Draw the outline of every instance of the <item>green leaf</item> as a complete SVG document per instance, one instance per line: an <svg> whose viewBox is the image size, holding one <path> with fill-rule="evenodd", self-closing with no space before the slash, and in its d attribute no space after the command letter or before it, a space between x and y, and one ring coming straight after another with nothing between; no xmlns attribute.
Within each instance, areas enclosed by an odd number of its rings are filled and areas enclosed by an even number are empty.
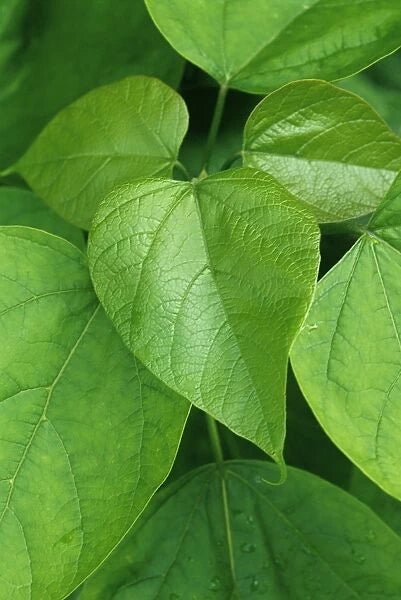
<svg viewBox="0 0 401 600"><path fill-rule="evenodd" d="M60 110L90 90L129 75L147 75L159 77L173 86L178 85L182 73L183 61L166 43L151 21L142 0L119 0L117 10L114 0L74 0L49 2L44 0L2 0L0 22L0 167L6 167L21 155L47 122Z"/></svg>
<svg viewBox="0 0 401 600"><path fill-rule="evenodd" d="M139 176L171 175L177 155L188 125L188 115L184 102L176 92L158 80L139 76L124 79L118 82L93 90L59 113L45 128L26 153L13 168L25 179L37 194L65 219L80 227L88 229L100 199L117 186Z"/></svg>
<svg viewBox="0 0 401 600"><path fill-rule="evenodd" d="M401 541L372 511L348 494L310 474L290 468L287 482L280 487L269 486L264 480L272 476L273 466L259 461L237 461L224 464L223 470L210 466L194 471L158 495L135 529L98 573L86 583L80 596L81 600L130 600L136 598L143 600L166 600L180 598L206 600L293 599L340 600L397 598L401 585L401 575L398 569Z"/></svg>
<svg viewBox="0 0 401 600"><path fill-rule="evenodd" d="M69 243L44 232L22 227L1 227L0 232L0 312L1 316L0 387L0 528L1 600L61 600L93 571L121 539L141 512L154 492L166 477L172 465L188 411L187 403L160 383L129 354L100 307L92 289L84 255Z"/></svg>
<svg viewBox="0 0 401 600"><path fill-rule="evenodd" d="M83 250L86 246L83 232L62 219L28 190L18 188L6 187L0 187L0 225L21 225L44 230L60 237L64 238Z"/></svg>
<svg viewBox="0 0 401 600"><path fill-rule="evenodd" d="M99 297L126 344L161 380L240 435L251 440L277 460L281 460L284 432L284 396L287 358L291 343L302 322L314 289L318 260L319 233L314 221L273 178L252 169L237 169L189 183L158 179L142 179L115 190L101 206L93 222L89 248L91 274Z"/></svg>
<svg viewBox="0 0 401 600"><path fill-rule="evenodd" d="M401 499L401 437L400 430L401 408L399 400L401 391L401 300L399 285L401 274L401 176L394 184L385 203L375 213L366 230L347 254L319 283L314 301L301 332L294 345L291 357L295 373L303 393L323 428L336 444L364 473L390 494Z"/></svg>
<svg viewBox="0 0 401 600"><path fill-rule="evenodd" d="M164 36L179 53L211 75L222 85L253 93L265 93L295 79L318 77L333 80L344 78L364 68L400 47L401 8L398 0L362 0L346 3L342 0L288 0L284 2L280 0L199 0L188 6L187 0L145 0L152 18Z"/></svg>
<svg viewBox="0 0 401 600"><path fill-rule="evenodd" d="M350 480L348 484L348 491L360 500L372 508L381 519L385 522L401 537L401 504L397 500L386 494L357 468L353 465Z"/></svg>
<svg viewBox="0 0 401 600"><path fill-rule="evenodd" d="M399 109L401 102L401 91L395 87L385 87L372 80L367 73L361 73L343 81L339 85L345 89L359 95L370 104L389 125L396 134L401 135L401 115Z"/></svg>
<svg viewBox="0 0 401 600"><path fill-rule="evenodd" d="M371 212L384 198L401 167L401 141L387 126L368 104L353 94L322 81L298 81L284 87L268 96L254 110L245 125L243 155L245 164L268 172L284 185L300 200L310 207L320 222L340 221Z"/></svg>

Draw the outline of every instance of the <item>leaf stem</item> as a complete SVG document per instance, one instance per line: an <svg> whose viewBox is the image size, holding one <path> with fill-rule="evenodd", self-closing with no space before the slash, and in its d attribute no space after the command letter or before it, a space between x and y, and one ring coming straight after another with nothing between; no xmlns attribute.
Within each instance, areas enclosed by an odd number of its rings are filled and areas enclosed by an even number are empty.
<svg viewBox="0 0 401 600"><path fill-rule="evenodd" d="M228 87L224 85L220 86L217 99L211 124L205 149L203 157L202 165L202 169L208 169L209 163L211 156L213 150L223 114L228 90Z"/></svg>
<svg viewBox="0 0 401 600"><path fill-rule="evenodd" d="M233 599L238 598L234 553L230 514L226 481L225 477L224 458L218 430L218 425L214 418L207 414L206 415L207 426L212 447L216 462L220 475L223 506L226 535L229 558L230 568L233 584L233 592L232 597Z"/></svg>
<svg viewBox="0 0 401 600"><path fill-rule="evenodd" d="M191 177L187 169L184 164L177 160L174 164L174 168L175 166L184 176L188 181L192 178Z"/></svg>
<svg viewBox="0 0 401 600"><path fill-rule="evenodd" d="M237 152L226 160L222 165L220 170L223 171L229 169L242 155L241 151Z"/></svg>
<svg viewBox="0 0 401 600"><path fill-rule="evenodd" d="M214 418L208 414L206 414L206 419L208 431L211 442L213 453L215 457L216 462L219 467L223 465L224 459L218 428L217 424Z"/></svg>

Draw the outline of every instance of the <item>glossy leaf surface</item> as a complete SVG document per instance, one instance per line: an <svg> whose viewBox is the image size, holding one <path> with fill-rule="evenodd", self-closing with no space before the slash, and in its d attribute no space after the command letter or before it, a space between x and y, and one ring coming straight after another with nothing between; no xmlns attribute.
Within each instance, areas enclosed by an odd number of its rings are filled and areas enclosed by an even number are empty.
<svg viewBox="0 0 401 600"><path fill-rule="evenodd" d="M97 294L126 344L160 379L240 435L249 439L280 462L284 435L284 396L287 358L291 343L301 324L313 292L318 262L318 230L313 220L276 181L267 175L250 169L235 169L192 183L155 179L138 180L112 193L101 206L94 220L89 245L90 267Z"/></svg>
<svg viewBox="0 0 401 600"><path fill-rule="evenodd" d="M310 0L303 2L296 0L215 0L196 0L190 4L185 0L145 0L151 15L159 29L175 49L186 58L206 71L221 84L248 92L265 93L295 79L318 77L329 80L344 78L366 67L400 46L401 7L398 0L360 0L346 3L342 0Z"/></svg>
<svg viewBox="0 0 401 600"><path fill-rule="evenodd" d="M90 90L129 75L146 75L158 77L173 86L178 85L182 73L183 61L168 45L152 23L142 0L119 0L117 10L114 0L69 0L65 2L58 0L1 0L0 8L0 169L13 163L25 150L48 121L60 110Z"/></svg>
<svg viewBox="0 0 401 600"><path fill-rule="evenodd" d="M142 176L171 175L181 142L187 130L188 116L184 102L176 92L157 79L139 76L125 79L91 91L63 110L49 123L15 167L37 194L65 219L80 227L88 229L99 201L115 187L133 178Z"/></svg>
<svg viewBox="0 0 401 600"><path fill-rule="evenodd" d="M278 600L309 598L313 600L396 599L401 585L401 575L397 567L401 550L401 540L370 510L350 495L310 474L290 468L287 483L278 487L270 486L264 481L272 476L273 466L259 461L225 462L224 483L227 499L228 528L225 527L224 505L221 474L216 467L210 466L194 471L163 492L155 499L134 530L97 574L86 584L80 597L84 600L168 600L178 598L205 600L247 600L251 598ZM230 536L231 552L227 540L227 530Z"/></svg>
<svg viewBox="0 0 401 600"><path fill-rule="evenodd" d="M295 373L304 395L325 431L348 457L367 475L391 495L401 499L401 437L399 424L401 417L401 299L399 291L401 276L401 178L398 178L390 191L388 199L373 216L366 231L338 264L319 282L314 301L301 332L294 345L291 358Z"/></svg>
<svg viewBox="0 0 401 600"><path fill-rule="evenodd" d="M44 230L64 238L74 244L82 250L85 246L85 241L83 232L65 221L41 201L30 191L18 188L8 187L0 187L0 225L21 225Z"/></svg>
<svg viewBox="0 0 401 600"><path fill-rule="evenodd" d="M245 125L243 155L245 164L268 172L313 210L319 221L323 222L347 219L371 212L384 198L401 167L401 140L394 134L368 104L353 94L322 81L312 80L294 82L269 95L255 109Z"/></svg>
<svg viewBox="0 0 401 600"><path fill-rule="evenodd" d="M101 308L93 292L84 255L68 242L43 232L23 227L1 227L0 232L0 323L2 344L0 354L0 554L0 600L61 600L97 567L124 535L168 473L174 459L188 410L188 403L166 388L130 355Z"/></svg>

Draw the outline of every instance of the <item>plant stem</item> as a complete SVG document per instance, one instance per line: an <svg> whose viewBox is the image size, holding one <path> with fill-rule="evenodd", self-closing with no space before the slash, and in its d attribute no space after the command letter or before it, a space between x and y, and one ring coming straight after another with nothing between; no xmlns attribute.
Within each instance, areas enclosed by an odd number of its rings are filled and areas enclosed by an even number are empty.
<svg viewBox="0 0 401 600"><path fill-rule="evenodd" d="M233 599L238 598L234 554L230 515L227 488L225 477L224 462L224 458L218 430L218 426L214 418L207 414L206 416L207 425L212 447L216 462L220 475L223 506L226 534L230 567L233 583L233 592L232 597Z"/></svg>
<svg viewBox="0 0 401 600"><path fill-rule="evenodd" d="M188 181L192 178L191 177L187 169L184 164L179 161L176 161L174 165L184 176Z"/></svg>
<svg viewBox="0 0 401 600"><path fill-rule="evenodd" d="M208 414L206 414L206 418L208 431L211 442L213 453L215 457L216 462L219 467L223 465L224 459L222 448L219 435L217 423L216 423L215 419Z"/></svg>
<svg viewBox="0 0 401 600"><path fill-rule="evenodd" d="M229 87L223 86L219 87L219 91L210 128L206 145L203 157L202 165L202 170L205 169L207 170L216 139L219 128L223 114L228 88Z"/></svg>
<svg viewBox="0 0 401 600"><path fill-rule="evenodd" d="M228 158L222 165L220 170L223 171L229 169L240 157L241 159L242 154L241 152L237 152L237 153Z"/></svg>

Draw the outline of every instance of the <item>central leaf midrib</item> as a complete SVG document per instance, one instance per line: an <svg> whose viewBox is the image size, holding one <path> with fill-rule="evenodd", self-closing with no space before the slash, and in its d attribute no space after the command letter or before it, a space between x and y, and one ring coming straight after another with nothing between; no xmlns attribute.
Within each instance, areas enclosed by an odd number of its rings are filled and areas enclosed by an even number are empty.
<svg viewBox="0 0 401 600"><path fill-rule="evenodd" d="M309 11L315 7L315 5L321 0L315 0L313 5L310 6L306 9L304 9L298 13L291 19L274 35L266 42L252 55L237 69L235 74L232 76L231 80L234 81L237 79L238 75L242 73L250 64L256 60L258 56L264 52L268 46L269 46L282 36L281 35L299 18L303 16Z"/></svg>
<svg viewBox="0 0 401 600"><path fill-rule="evenodd" d="M213 280L227 323L228 324L240 353L245 368L256 394L256 396L262 414L265 421L265 428L268 438L272 456L277 456L270 434L270 432L266 421L266 417L262 402L259 396L258 388L255 384L253 377L250 371L242 349L237 336L229 320L227 311L218 286L214 270L212 263L203 223L199 202L199 200L196 189L196 183L193 186L193 196L196 208L199 224L201 234L205 251L206 257Z"/></svg>
<svg viewBox="0 0 401 600"><path fill-rule="evenodd" d="M344 580L326 560L324 557L317 553L315 548L306 541L302 533L286 516L273 503L248 481L236 472L228 468L227 472L235 478L242 482L242 484L249 488L254 494L262 499L278 517L286 523L287 527L294 531L304 548L310 549L321 562L327 566L327 567L342 584L347 587L356 598L363 600L362 596L357 591L352 588L348 582Z"/></svg>

